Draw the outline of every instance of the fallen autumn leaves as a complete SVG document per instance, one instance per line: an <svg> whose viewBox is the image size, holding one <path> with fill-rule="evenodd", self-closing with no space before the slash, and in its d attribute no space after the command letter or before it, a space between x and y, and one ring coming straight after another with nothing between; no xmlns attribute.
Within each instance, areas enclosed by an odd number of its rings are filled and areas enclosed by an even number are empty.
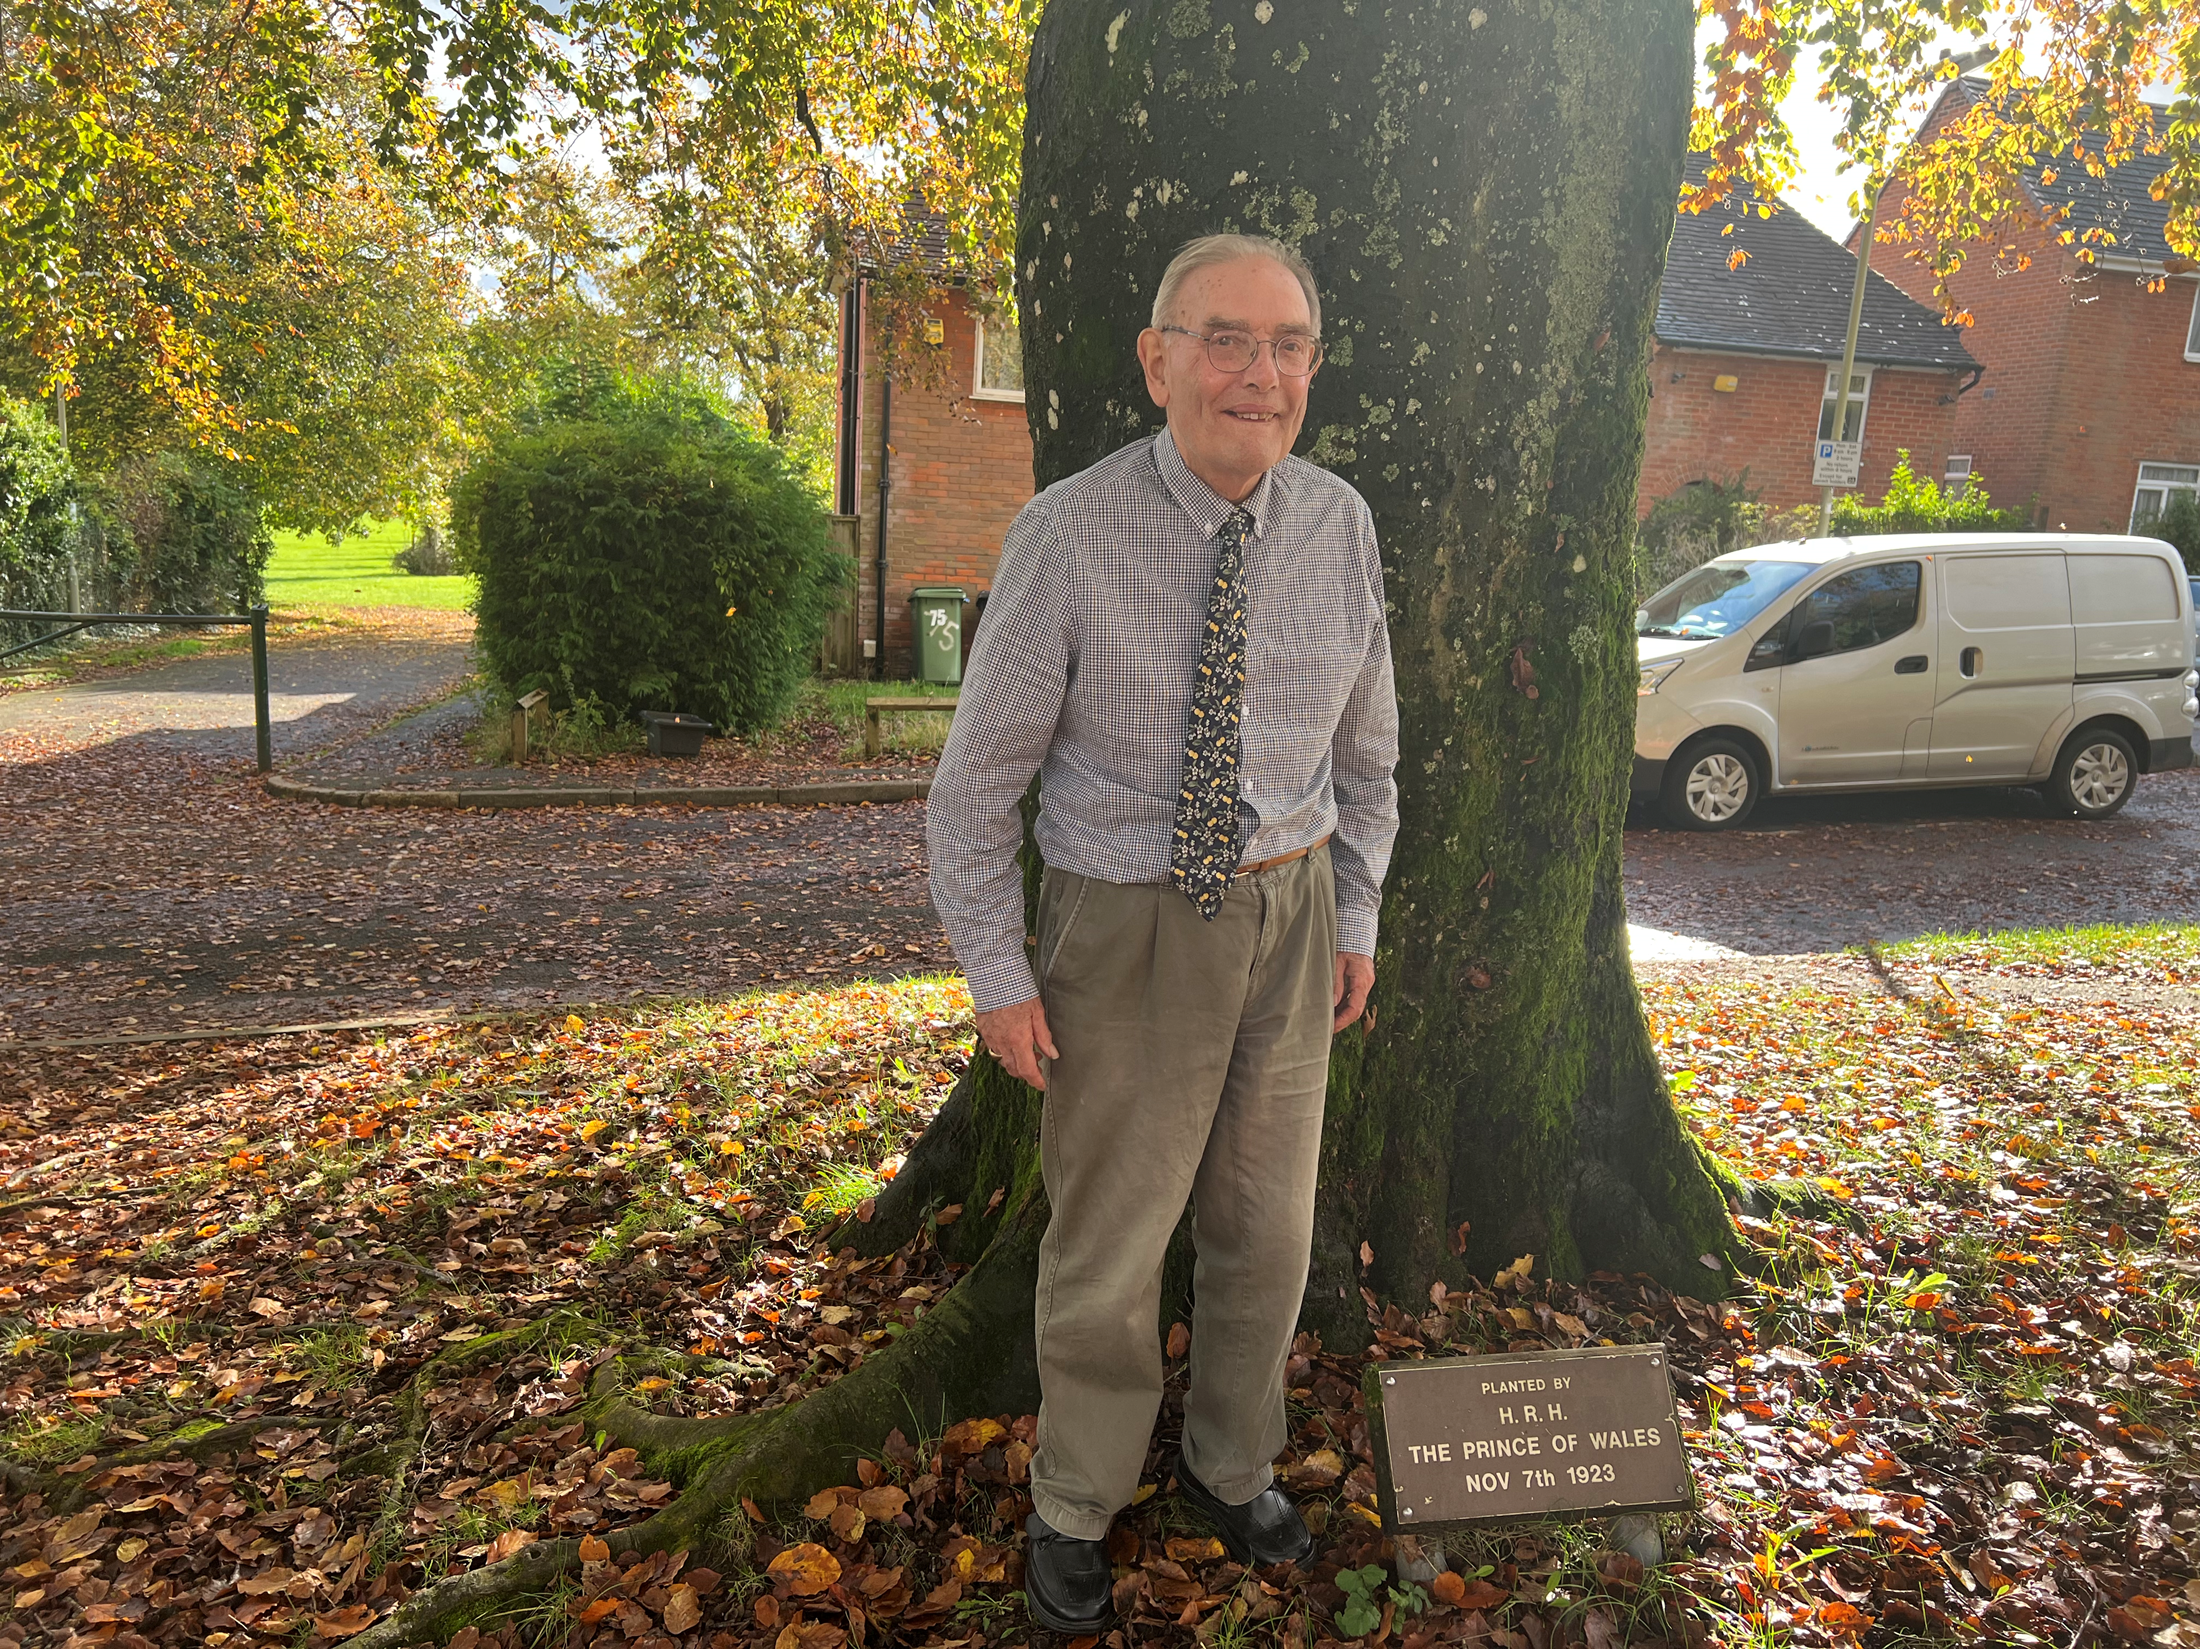
<svg viewBox="0 0 2200 1649"><path fill-rule="evenodd" d="M794 1505L728 1510L672 1547L633 1543L698 1487L669 1438L685 1423L757 1414L830 1383L926 1313L955 1278L924 1233L899 1253L861 1262L817 1237L866 1198L950 1085L968 1047L967 1002L953 984L907 980L607 1019L165 1051L56 1055L13 1072L0 1232L10 1454L1 1638L32 1644L317 1644L387 1632L392 1609L440 1579L541 1568L542 1585L491 1605L453 1640L840 1649L844 1643L984 1646L1028 1636L1017 1592L1032 1420L978 1416L935 1438L885 1437L851 1480ZM1767 1255L1763 1275L1721 1304L1602 1274L1578 1288L1539 1280L1531 1264L1412 1303L1370 1301L1375 1357L1657 1338L1672 1346L1702 1509L1665 1525L1673 1562L1646 1572L1591 1525L1506 1529L1451 1541L1451 1569L1423 1588L1361 1582L1384 1557L1354 1357L1301 1340L1290 1365L1292 1440L1281 1467L1323 1538L1311 1573L1241 1571L1167 1488L1178 1412L1174 1386L1138 1502L1111 1539L1126 1645L1321 1644L1372 1611L1371 1644L1489 1641L1513 1649L1657 1642L2200 1641L2182 1619L2200 1508L2184 1438L2193 1414L2193 1039L2190 1019L2091 1006L1790 994L1718 980L1646 990L1654 1026L1700 1134L1747 1175L1783 1187L1744 1227Z"/></svg>

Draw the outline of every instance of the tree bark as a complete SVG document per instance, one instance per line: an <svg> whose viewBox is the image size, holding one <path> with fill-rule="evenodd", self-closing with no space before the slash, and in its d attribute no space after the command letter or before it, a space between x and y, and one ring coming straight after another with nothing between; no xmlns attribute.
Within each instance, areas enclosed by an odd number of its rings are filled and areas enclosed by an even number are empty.
<svg viewBox="0 0 2200 1649"><path fill-rule="evenodd" d="M1401 709L1401 833L1385 893L1373 1029L1341 1036L1333 1060L1316 1257L1304 1317L1332 1334L1362 1332L1361 1282L1408 1301L1531 1252L1554 1274L1643 1270L1696 1293L1717 1292L1731 1231L1719 1184L1675 1117L1650 1047L1627 956L1620 870L1636 679L1629 560L1656 291L1678 192L1689 98L1690 9L1679 0L1486 0L1474 7L1443 0L1052 0L1031 60L1018 275L1037 482L1044 487L1158 425L1132 354L1163 265L1185 239L1223 228L1275 235L1299 246L1316 268L1327 348L1299 451L1347 477L1370 501L1382 536Z"/></svg>

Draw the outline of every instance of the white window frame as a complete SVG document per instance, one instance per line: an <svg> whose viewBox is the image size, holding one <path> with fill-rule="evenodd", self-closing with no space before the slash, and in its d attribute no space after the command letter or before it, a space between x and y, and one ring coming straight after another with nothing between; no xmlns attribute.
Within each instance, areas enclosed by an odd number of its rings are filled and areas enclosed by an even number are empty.
<svg viewBox="0 0 2200 1649"><path fill-rule="evenodd" d="M973 311L974 328L973 381L972 398L993 401L1023 403L1027 396L1023 390L984 387L984 362L987 317L983 312Z"/></svg>
<svg viewBox="0 0 2200 1649"><path fill-rule="evenodd" d="M1952 453L1946 456L1942 481L1943 487L1958 482L1968 483L1975 467L1973 455Z"/></svg>
<svg viewBox="0 0 2200 1649"><path fill-rule="evenodd" d="M1855 410L1857 421L1855 441L1862 443L1867 429L1874 370L1872 366L1859 363L1853 368L1850 407ZM1821 403L1821 415L1816 427L1823 427L1830 417L1832 408L1837 404L1840 369L1837 365L1826 369L1824 391ZM1840 439L1840 433L1835 431L1819 439ZM1861 390L1852 386L1861 379Z"/></svg>
<svg viewBox="0 0 2200 1649"><path fill-rule="evenodd" d="M2140 464L2128 531L2137 534L2159 518L2165 510L2173 492L2200 492L2200 464L2177 464L2166 461L2145 461ZM2142 504L2151 497L2154 505L2143 518L2141 512Z"/></svg>
<svg viewBox="0 0 2200 1649"><path fill-rule="evenodd" d="M2188 325L2188 332L2183 358L2188 362L2200 362L2200 280L2195 280L2194 305L2192 317Z"/></svg>

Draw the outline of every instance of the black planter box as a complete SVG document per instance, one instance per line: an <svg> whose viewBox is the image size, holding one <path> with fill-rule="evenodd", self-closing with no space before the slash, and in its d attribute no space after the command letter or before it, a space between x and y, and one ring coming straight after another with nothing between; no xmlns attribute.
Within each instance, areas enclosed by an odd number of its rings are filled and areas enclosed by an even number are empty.
<svg viewBox="0 0 2200 1649"><path fill-rule="evenodd" d="M692 758L700 755L704 737L714 731L713 725L704 719L686 714L644 711L640 716L648 730L648 747L650 755L661 757Z"/></svg>

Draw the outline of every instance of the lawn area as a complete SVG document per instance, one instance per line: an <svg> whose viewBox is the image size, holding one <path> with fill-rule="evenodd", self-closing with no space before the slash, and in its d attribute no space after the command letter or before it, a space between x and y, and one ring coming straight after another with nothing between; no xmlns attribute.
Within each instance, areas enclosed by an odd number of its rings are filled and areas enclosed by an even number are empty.
<svg viewBox="0 0 2200 1649"><path fill-rule="evenodd" d="M425 577L407 574L393 567L392 557L412 540L412 528L407 522L372 522L368 530L335 544L320 535L278 533L266 578L267 600L275 611L336 607L406 607L460 612L470 605L474 581L468 576Z"/></svg>
<svg viewBox="0 0 2200 1649"><path fill-rule="evenodd" d="M920 1324L959 1279L935 1232L993 1208L950 1206L898 1252L867 1258L819 1236L874 1195L968 1062L971 1008L959 980L934 977L414 1031L55 1055L0 1092L0 1133L35 1139L0 1214L10 1344L7 1455L15 1550L47 1553L21 1571L12 1620L58 1644L94 1609L166 1600L142 1619L147 1642L270 1645L354 1634L418 1589L564 1535L582 1563L524 1615L482 1616L469 1646L652 1642L749 1649L1030 1642L1017 1583L1033 1418L972 1418L940 1435L889 1433L842 1483L717 1519L691 1552L680 1499L707 1491L692 1427L813 1394ZM1427 1587L1391 1587L1378 1646L1900 1649L1923 1643L2200 1646L2200 1588L2186 1589L2200 1518L2190 1437L2200 1410L2199 1036L2182 1006L1824 988L1731 972L1643 986L1658 1055L1696 1136L1757 1191L1748 1275L1552 1279L1536 1256L1419 1299L1370 1303L1378 1359L1656 1341L1668 1348L1697 1505L1662 1519L1667 1563L1647 1573L1595 1524L1518 1524L1445 1537L1454 1568ZM1169 1491L1165 1448L1110 1543L1138 1649L1346 1649L1345 1594L1382 1555L1360 1382L1369 1354L1303 1337L1294 1349L1284 1479L1322 1541L1311 1573L1246 1574ZM2200 948L2200 929L1994 936L1991 955L2066 976L2151 972ZM282 1538L232 1533L248 1502Z"/></svg>

